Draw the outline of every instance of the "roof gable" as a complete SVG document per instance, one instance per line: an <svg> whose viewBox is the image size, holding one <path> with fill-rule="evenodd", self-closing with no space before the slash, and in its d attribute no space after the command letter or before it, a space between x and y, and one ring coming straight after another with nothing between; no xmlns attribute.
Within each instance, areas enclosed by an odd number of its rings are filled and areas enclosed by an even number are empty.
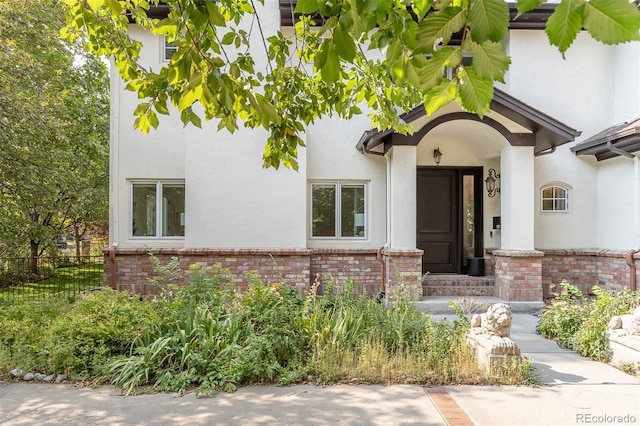
<svg viewBox="0 0 640 426"><path fill-rule="evenodd" d="M474 114L462 112L436 117L412 136L406 137L396 134L391 130L378 131L374 130L366 131L358 142L357 147L361 152L369 152L376 147L382 144L389 145L400 144L404 145L411 144L417 145L427 132L443 122L459 119L473 120L482 122L498 130L512 145L525 146L534 146L534 153L540 154L546 151L553 150L558 146L576 140L574 139L582 133L498 89L494 89L494 96L489 109L527 129L530 133L513 133L497 121L485 115L482 119ZM426 115L425 106L421 105L399 117L409 124Z"/></svg>

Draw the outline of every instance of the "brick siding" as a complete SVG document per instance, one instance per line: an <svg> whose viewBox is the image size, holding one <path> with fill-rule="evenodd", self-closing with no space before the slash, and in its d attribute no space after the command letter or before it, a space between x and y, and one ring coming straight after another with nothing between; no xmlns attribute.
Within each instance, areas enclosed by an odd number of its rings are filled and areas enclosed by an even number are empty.
<svg viewBox="0 0 640 426"><path fill-rule="evenodd" d="M514 301L541 300L550 296L550 283L559 284L564 278L588 295L594 285L613 290L630 288L630 269L626 262L625 251L607 250L569 250L511 251L488 249L485 254L485 277L468 277L467 282L459 278L447 280L436 275L422 276L422 250L410 250L386 249L381 252L384 262L385 290L389 298L393 301L393 289L402 283L413 299L423 296L495 296ZM208 266L219 264L230 270L233 284L240 292L248 287L253 272L265 282L284 282L297 288L299 294L305 294L317 280L321 294L329 280L339 286L349 277L356 285L356 293L373 296L383 289L382 263L378 259L377 250L372 249L153 249L154 253L164 265L174 256L179 259L180 269L183 273L193 264ZM146 249L116 249L116 288L143 294L154 293L154 288L147 280L155 275ZM105 251L105 283L110 286L111 276L109 252ZM639 267L640 253L634 255L634 263Z"/></svg>
<svg viewBox="0 0 640 426"><path fill-rule="evenodd" d="M499 297L508 301L537 301L542 300L542 290L541 286L542 276L542 261L544 254L543 252L534 250L493 250L493 256L495 264L496 295Z"/></svg>
<svg viewBox="0 0 640 426"><path fill-rule="evenodd" d="M265 282L284 282L297 288L299 294L303 294L310 289L312 284L317 281L321 293L329 281L339 286L349 277L356 285L356 293L373 296L382 290L382 264L378 259L376 249L177 249L152 249L153 254L164 264L168 263L172 257L178 257L180 271L184 274L192 264L211 266L218 264L229 270L234 287L241 291L249 287L252 274L256 274ZM153 293L155 289L147 280L155 276L147 249L117 249L115 253L116 281L116 288L143 294ZM388 282L393 283L397 281L397 276L401 276L406 284L414 289L420 287L422 250L386 250L383 256L386 267L385 272ZM111 265L108 249L105 253L104 279L108 286L111 281ZM187 284L184 276L181 284Z"/></svg>
<svg viewBox="0 0 640 426"><path fill-rule="evenodd" d="M544 250L545 255L543 261L543 284L544 297L550 297L550 283L558 285L563 279L580 289L585 294L591 293L592 287L596 285L609 290L621 290L630 287L630 268L625 259L626 251L618 250L608 250L586 249L584 250ZM637 253L634 257L634 262L637 268L639 257Z"/></svg>

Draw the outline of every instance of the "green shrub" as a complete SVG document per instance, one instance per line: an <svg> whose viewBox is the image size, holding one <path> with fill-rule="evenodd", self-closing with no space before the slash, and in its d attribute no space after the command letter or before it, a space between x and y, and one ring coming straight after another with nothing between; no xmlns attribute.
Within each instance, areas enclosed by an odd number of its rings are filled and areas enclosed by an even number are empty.
<svg viewBox="0 0 640 426"><path fill-rule="evenodd" d="M157 319L156 305L129 292L120 292L105 288L100 291L93 292L83 296L69 309L56 318L44 334L41 352L47 356L48 372L63 373L91 377L102 374L104 365L110 358L127 353L135 336L140 334Z"/></svg>
<svg viewBox="0 0 640 426"><path fill-rule="evenodd" d="M543 337L556 339L560 346L574 350L584 356L601 361L606 361L610 355L606 334L607 324L613 316L631 313L634 308L640 305L640 293L628 290L618 292L605 290L596 286L592 287L596 299L588 299L576 288L565 281L561 282L561 291L555 294L551 307L542 314L538 327L538 331Z"/></svg>
<svg viewBox="0 0 640 426"><path fill-rule="evenodd" d="M40 302L19 302L5 309L0 315L0 328L3 332L0 342L0 370L5 372L14 368L45 373L65 373L89 378L98 376L104 365L111 357L127 353L135 336L139 334L158 318L153 304L129 293L105 289L79 297L75 304L60 298L47 299Z"/></svg>
<svg viewBox="0 0 640 426"><path fill-rule="evenodd" d="M17 302L5 305L0 311L0 361L0 372L5 374L12 369L17 368L26 371L36 371L45 372L47 367L47 359L42 350L44 342L44 337L52 323L64 312L71 308L69 302L63 299L53 298L55 299L46 299L40 302Z"/></svg>

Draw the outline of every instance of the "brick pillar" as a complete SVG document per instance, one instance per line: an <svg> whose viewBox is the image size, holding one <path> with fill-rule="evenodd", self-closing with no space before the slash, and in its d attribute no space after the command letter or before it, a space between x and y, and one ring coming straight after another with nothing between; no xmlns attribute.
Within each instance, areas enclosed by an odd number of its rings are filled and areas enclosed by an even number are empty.
<svg viewBox="0 0 640 426"><path fill-rule="evenodd" d="M386 263L386 292L388 300L394 301L394 290L401 288L408 294L410 300L419 300L422 293L422 260L423 250L417 249L385 249L383 253Z"/></svg>
<svg viewBox="0 0 640 426"><path fill-rule="evenodd" d="M497 296L508 301L542 301L543 296L542 285L542 262L543 252L535 250L494 250L493 255L495 263L495 275Z"/></svg>

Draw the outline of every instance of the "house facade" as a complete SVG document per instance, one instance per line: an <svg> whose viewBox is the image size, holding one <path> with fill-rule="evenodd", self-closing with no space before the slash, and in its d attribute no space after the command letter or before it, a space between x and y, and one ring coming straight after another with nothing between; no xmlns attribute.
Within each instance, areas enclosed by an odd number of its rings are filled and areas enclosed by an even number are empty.
<svg viewBox="0 0 640 426"><path fill-rule="evenodd" d="M548 294L550 284L566 279L587 292L594 284L614 289L635 288L640 244L640 162L634 153L640 146L633 117L640 112L640 43L606 46L581 33L564 57L549 44L542 27L552 8L542 8L513 21L504 45L513 62L503 84L498 85L490 111L482 120L452 103L428 118L421 107L402 115L415 128L412 137L372 129L365 115L347 121L328 117L308 127L304 136L306 147L299 149L299 171L263 169L262 154L267 136L266 131L241 129L232 135L209 121L201 129L183 126L177 113L162 119L158 128L145 135L132 128L137 95L127 91L114 69L111 80L110 250L105 255L105 280L114 287L142 292L151 291L147 278L153 275L147 252L152 251L162 258L177 256L184 271L193 263L212 265L219 263L231 271L236 287L246 287L252 270L267 281L284 281L304 292L317 282L353 280L361 293L389 292L400 282L416 290L416 297L478 295L499 297L512 301L539 301ZM143 65L158 70L172 53L164 38L132 26L131 35L143 42ZM267 0L260 12L263 31L274 32L291 24L291 7Z"/></svg>

